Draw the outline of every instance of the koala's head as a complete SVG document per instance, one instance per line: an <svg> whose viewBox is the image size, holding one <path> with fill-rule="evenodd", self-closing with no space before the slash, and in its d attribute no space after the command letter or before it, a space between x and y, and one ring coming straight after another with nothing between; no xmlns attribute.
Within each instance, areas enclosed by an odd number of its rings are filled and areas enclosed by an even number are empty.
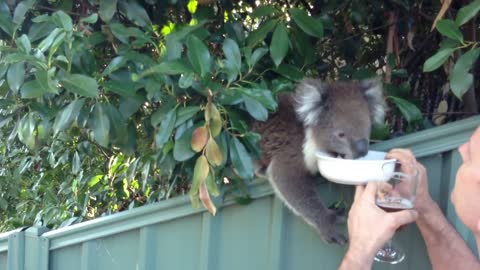
<svg viewBox="0 0 480 270"><path fill-rule="evenodd" d="M365 155L368 151L370 134L372 123L383 121L385 107L381 82L377 79L371 79L360 81L325 83L315 79L305 79L297 86L295 94L295 109L299 120L303 122L306 136L304 146L304 151L309 147L308 151L323 151L343 158L354 159Z"/></svg>

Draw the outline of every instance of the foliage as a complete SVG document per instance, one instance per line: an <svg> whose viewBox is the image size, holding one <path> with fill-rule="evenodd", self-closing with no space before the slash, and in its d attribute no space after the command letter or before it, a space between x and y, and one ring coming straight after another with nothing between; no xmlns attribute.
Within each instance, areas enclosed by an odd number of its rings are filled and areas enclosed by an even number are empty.
<svg viewBox="0 0 480 270"><path fill-rule="evenodd" d="M214 198L232 194L241 202L248 201L247 183L254 177L252 160L259 155L257 144L259 136L248 129L252 120L264 121L277 107L275 97L279 91L292 91L296 82L306 76L337 80L365 78L376 74L385 77L387 99L393 109L384 125L374 131L373 138L385 139L399 132L411 132L423 127L432 117L421 112L422 103L434 98L418 98L432 89L437 93L438 84L418 92L421 76L429 76L459 51L469 51L459 57L449 77L454 95L461 98L474 82L471 72L479 52L476 41L464 38L461 26L473 20L479 9L478 0L458 10L456 20L439 20L436 29L445 39L432 57L426 46L438 46L437 35L429 33L431 21L411 21L417 14L435 14L440 7L421 5L415 1L294 1L130 0L36 0L0 2L0 137L0 209L2 213L1 230L37 223L52 227L59 227L179 195L188 193L195 207L201 203L215 215ZM414 41L415 35L425 40L421 45ZM423 66L423 74L419 62L428 59Z"/></svg>

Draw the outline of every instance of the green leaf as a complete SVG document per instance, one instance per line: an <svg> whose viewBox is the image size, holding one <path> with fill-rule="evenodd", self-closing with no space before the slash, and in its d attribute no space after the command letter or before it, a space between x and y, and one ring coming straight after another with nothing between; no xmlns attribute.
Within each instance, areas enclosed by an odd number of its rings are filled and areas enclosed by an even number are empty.
<svg viewBox="0 0 480 270"><path fill-rule="evenodd" d="M12 20L12 18L9 12L7 12L3 11L5 12L0 12L0 28L11 37L12 37L15 30L15 26Z"/></svg>
<svg viewBox="0 0 480 270"><path fill-rule="evenodd" d="M132 97L136 96L136 92L139 88L143 87L142 86L136 83L125 81L114 80L110 80L105 82L104 82L103 86L106 90L120 95L126 97Z"/></svg>
<svg viewBox="0 0 480 270"><path fill-rule="evenodd" d="M29 149L33 149L35 146L35 137L34 133L35 127L35 121L32 115L32 113L28 113L20 120L18 133L18 137L20 141L26 145Z"/></svg>
<svg viewBox="0 0 480 270"><path fill-rule="evenodd" d="M425 61L423 68L423 72L430 72L435 70L441 66L453 53L456 49L454 48L444 48L446 49L442 49L432 56Z"/></svg>
<svg viewBox="0 0 480 270"><path fill-rule="evenodd" d="M464 6L458 11L457 16L455 21L458 26L460 26L464 24L474 17L480 10L480 0L476 0L469 3L470 4Z"/></svg>
<svg viewBox="0 0 480 270"><path fill-rule="evenodd" d="M187 40L187 50L188 48L187 55L189 60L193 67L194 71L202 77L204 77L210 72L211 64L212 60L208 49L204 43L194 35L191 35Z"/></svg>
<svg viewBox="0 0 480 270"><path fill-rule="evenodd" d="M192 86L194 79L195 75L192 71L192 73L181 74L181 75L178 81L178 84L180 88L184 89L188 88Z"/></svg>
<svg viewBox="0 0 480 270"><path fill-rule="evenodd" d="M31 44L29 39L27 35L23 34L23 35L16 39L15 41L17 46L22 52L26 54L30 53L31 49Z"/></svg>
<svg viewBox="0 0 480 270"><path fill-rule="evenodd" d="M145 27L152 24L150 19L146 11L143 7L143 6L137 3L137 1L127 0L126 1L122 1L118 4L120 8L126 15L128 19L132 21L136 24L142 27Z"/></svg>
<svg viewBox="0 0 480 270"><path fill-rule="evenodd" d="M22 25L25 18L26 13L31 9L34 3L34 1L21 1L16 7L14 11L13 20L14 23L18 26Z"/></svg>
<svg viewBox="0 0 480 270"><path fill-rule="evenodd" d="M322 38L324 37L324 32L323 25L320 21L315 19L307 14L306 11L296 8L292 8L291 10L290 8L290 13L293 19L298 26L307 34L321 39Z"/></svg>
<svg viewBox="0 0 480 270"><path fill-rule="evenodd" d="M109 22L112 18L116 11L117 5L117 0L102 0L100 1L99 14L101 19L105 22Z"/></svg>
<svg viewBox="0 0 480 270"><path fill-rule="evenodd" d="M17 93L23 83L25 78L25 64L22 62L17 62L19 63L12 64L9 68L7 72L7 81L9 85L11 90Z"/></svg>
<svg viewBox="0 0 480 270"><path fill-rule="evenodd" d="M169 139L172 133L175 126L176 118L176 108L174 108L168 112L164 117L158 130L156 135L155 140L157 148L161 148Z"/></svg>
<svg viewBox="0 0 480 270"><path fill-rule="evenodd" d="M99 92L97 83L95 79L85 75L81 74L75 74L71 75L67 75L59 82L64 86L66 90L83 96L90 97L97 97Z"/></svg>
<svg viewBox="0 0 480 270"><path fill-rule="evenodd" d="M237 72L238 73L240 72L241 64L241 55L239 47L237 43L233 40L229 38L225 38L222 48L227 62L229 62L231 66L233 66Z"/></svg>
<svg viewBox="0 0 480 270"><path fill-rule="evenodd" d="M260 59L269 51L267 48L264 48L260 47L262 48L257 48L252 54L249 65L250 68L253 68Z"/></svg>
<svg viewBox="0 0 480 270"><path fill-rule="evenodd" d="M463 42L463 36L458 26L454 21L448 19L444 19L439 21L438 22L436 28L442 35L450 38L454 40L459 40L457 41Z"/></svg>
<svg viewBox="0 0 480 270"><path fill-rule="evenodd" d="M289 42L287 30L286 26L282 23L281 23L279 24L278 24L274 31L270 45L270 53L271 57L274 62L276 67L278 67L281 63L286 55L288 51L289 46Z"/></svg>
<svg viewBox="0 0 480 270"><path fill-rule="evenodd" d="M36 98L40 97L45 93L48 91L39 85L41 84L36 80L32 80L23 84L20 90L21 96L23 98Z"/></svg>
<svg viewBox="0 0 480 270"><path fill-rule="evenodd" d="M89 16L85 18L80 19L80 22L85 23L91 24L95 24L96 23L98 19L98 14L96 13L94 13ZM108 2L112 2L114 1L110 1ZM102 0L101 2L103 2Z"/></svg>
<svg viewBox="0 0 480 270"><path fill-rule="evenodd" d="M123 56L118 56L114 58L113 58L108 65L104 70L102 74L102 76L106 76L112 73L125 66L127 59Z"/></svg>
<svg viewBox="0 0 480 270"><path fill-rule="evenodd" d="M246 41L248 46L253 48L254 47L265 39L268 33L270 33L274 29L278 22L278 19L269 19L263 23L259 28L249 33L249 34Z"/></svg>
<svg viewBox="0 0 480 270"><path fill-rule="evenodd" d="M35 74L36 80L38 81L39 85L43 90L45 92L53 93L54 94L58 94L58 90L56 86L54 84L51 79L51 75L52 76L49 71L43 70L38 70Z"/></svg>
<svg viewBox="0 0 480 270"><path fill-rule="evenodd" d="M229 145L230 153L230 159L237 173L241 178L245 179L249 179L253 178L254 174L253 164L250 156L246 150L245 146L235 137L231 137Z"/></svg>
<svg viewBox="0 0 480 270"><path fill-rule="evenodd" d="M91 188L98 184L102 179L105 176L103 175L98 175L94 176L90 179L88 183L88 187Z"/></svg>
<svg viewBox="0 0 480 270"><path fill-rule="evenodd" d="M98 102L95 106L95 107L92 120L93 124L91 128L93 129L93 134L96 142L100 145L104 147L108 147L110 139L109 135L110 131L111 124L108 115L107 115L103 105L99 103Z"/></svg>
<svg viewBox="0 0 480 270"><path fill-rule="evenodd" d="M194 156L197 153L192 150L191 145L192 134L194 130L199 126L197 125L198 126L193 126L187 129L175 142L173 152L173 156L176 161L182 162L187 160Z"/></svg>
<svg viewBox="0 0 480 270"><path fill-rule="evenodd" d="M389 99L395 104L407 121L407 122L411 124L422 120L422 114L418 107L413 104L410 102L404 99L392 96L388 96Z"/></svg>
<svg viewBox="0 0 480 270"><path fill-rule="evenodd" d="M48 50L54 41L55 39L62 31L60 28L55 28L45 39L44 38L36 48L42 52L44 52Z"/></svg>
<svg viewBox="0 0 480 270"><path fill-rule="evenodd" d="M48 22L43 22L41 23L37 23L32 25L29 29L28 35L30 39L30 42L35 42L40 39L45 37L51 33L56 27L52 23Z"/></svg>
<svg viewBox="0 0 480 270"><path fill-rule="evenodd" d="M244 100L246 109L252 117L256 119L256 120L263 121L267 120L268 116L268 112L266 108L259 102L247 96L244 96Z"/></svg>
<svg viewBox="0 0 480 270"><path fill-rule="evenodd" d="M197 158L194 168L194 171L191 188L189 194L194 194L198 193L200 186L205 180L207 177L209 173L209 169L208 162L205 156L203 155L202 155Z"/></svg>
<svg viewBox="0 0 480 270"><path fill-rule="evenodd" d="M71 164L72 169L72 173L75 175L79 173L81 169L81 164L80 157L77 150L75 153L72 160L72 166Z"/></svg>
<svg viewBox="0 0 480 270"><path fill-rule="evenodd" d="M454 94L460 99L462 99L462 97L468 90L473 84L473 75L469 73L469 71L477 60L480 54L480 48L476 48L468 51L459 58L456 63L450 76L450 86Z"/></svg>
<svg viewBox="0 0 480 270"><path fill-rule="evenodd" d="M52 15L52 18L56 25L61 28L68 32L72 32L73 30L73 25L71 17L67 14L61 10L59 10Z"/></svg>
<svg viewBox="0 0 480 270"><path fill-rule="evenodd" d="M77 99L72 102L57 114L53 127L54 132L54 136L56 136L59 132L64 130L69 127L72 123L72 122L76 120L82 107L83 107L85 100L85 99L81 98L83 99Z"/></svg>
<svg viewBox="0 0 480 270"><path fill-rule="evenodd" d="M175 126L176 127L180 126L182 124L188 120L189 120L199 112L201 108L198 106L186 106L188 107L183 107L178 109L177 112Z"/></svg>
<svg viewBox="0 0 480 270"><path fill-rule="evenodd" d="M139 77L142 77L153 74L159 74L174 75L190 73L192 72L192 70L186 62L182 60L172 60L174 61L167 62L163 62L157 65L153 66L142 73L141 73Z"/></svg>
<svg viewBox="0 0 480 270"><path fill-rule="evenodd" d="M285 64L281 64L277 69L273 70L286 78L291 80L294 81L299 81L304 78L304 73L299 69L295 66L287 64L283 63Z"/></svg>
<svg viewBox="0 0 480 270"><path fill-rule="evenodd" d="M271 5L261 5L263 6L256 7L253 11L253 12L248 15L253 18L259 18L267 16L274 16L274 15L279 13L280 12L278 9Z"/></svg>

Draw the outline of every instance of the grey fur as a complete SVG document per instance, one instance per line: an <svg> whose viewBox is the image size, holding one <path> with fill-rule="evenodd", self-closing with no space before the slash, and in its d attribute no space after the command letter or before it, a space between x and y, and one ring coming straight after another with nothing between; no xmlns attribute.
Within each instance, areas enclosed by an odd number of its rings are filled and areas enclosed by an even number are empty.
<svg viewBox="0 0 480 270"><path fill-rule="evenodd" d="M384 105L381 84L376 80L371 80L348 82L340 82L327 84L315 79L306 79L299 83L293 95L283 94L278 97L280 109L265 122L256 122L253 126L254 130L262 135L261 143L262 151L262 157L259 161L259 172L266 172L266 176L280 199L297 215L314 228L325 242L331 243L344 244L346 240L344 236L336 231L336 223L344 221L344 217L326 207L316 191L317 170L315 152L324 151L341 154L347 158L356 158L364 154L367 149L357 149L357 142L369 139L371 125L374 120L382 120L384 112Z"/></svg>

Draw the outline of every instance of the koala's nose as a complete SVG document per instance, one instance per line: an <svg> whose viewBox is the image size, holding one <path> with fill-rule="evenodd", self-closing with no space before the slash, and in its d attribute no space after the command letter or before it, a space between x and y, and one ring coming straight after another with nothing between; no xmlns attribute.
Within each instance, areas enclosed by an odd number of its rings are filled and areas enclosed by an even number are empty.
<svg viewBox="0 0 480 270"><path fill-rule="evenodd" d="M354 142L354 148L356 153L356 158L365 156L367 154L368 150L368 140L366 139L361 139Z"/></svg>

